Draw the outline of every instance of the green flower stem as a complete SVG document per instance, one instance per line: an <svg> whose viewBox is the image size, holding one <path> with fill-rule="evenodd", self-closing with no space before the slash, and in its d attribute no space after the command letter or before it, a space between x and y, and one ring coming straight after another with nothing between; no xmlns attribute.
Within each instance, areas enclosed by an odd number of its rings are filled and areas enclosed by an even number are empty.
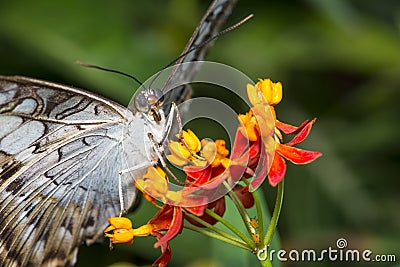
<svg viewBox="0 0 400 267"><path fill-rule="evenodd" d="M274 232L277 226L277 224L279 217L282 205L284 192L284 178L278 185L278 190L274 209L272 217L264 240L264 246L269 246L270 243Z"/></svg>
<svg viewBox="0 0 400 267"><path fill-rule="evenodd" d="M258 195L255 190L252 193L255 203L257 213L258 227L258 232L261 233L260 236L260 244L264 244L264 237L263 235L264 231L263 214L259 196Z"/></svg>
<svg viewBox="0 0 400 267"><path fill-rule="evenodd" d="M237 228L222 217L217 214L211 210L207 209L205 210L206 214L207 214L223 224L224 225L236 235L244 241L247 245L253 249L257 248L256 247L255 243L244 234L238 229Z"/></svg>
<svg viewBox="0 0 400 267"><path fill-rule="evenodd" d="M250 224L250 218L247 212L242 203L236 194L233 190L230 190L228 193L229 197L231 198L237 209L243 221L250 236L251 236L254 231ZM229 186L225 181L224 184L228 189L230 188Z"/></svg>
<svg viewBox="0 0 400 267"><path fill-rule="evenodd" d="M263 235L264 231L263 214L260 200L257 190L251 192L254 199L256 208L258 224L258 233L262 233L260 235L260 244L264 244L264 237ZM246 179L242 179L243 182L248 186L250 186L250 182Z"/></svg>
<svg viewBox="0 0 400 267"><path fill-rule="evenodd" d="M189 229L197 232L204 235L217 239L224 242L235 246L249 251L252 251L252 249L245 243L239 240L235 239L227 238L216 233L211 232L199 227L192 225L185 225L184 227L187 229Z"/></svg>
<svg viewBox="0 0 400 267"><path fill-rule="evenodd" d="M193 220L202 225L210 230L211 230L227 239L229 239L235 242L242 242L243 244L247 244L229 234L205 221L190 213L186 212L185 211L185 215L189 218ZM212 210L210 216L212 216L212 212L213 214ZM208 210L209 209L206 209L206 213ZM186 228L186 225L185 226Z"/></svg>
<svg viewBox="0 0 400 267"><path fill-rule="evenodd" d="M262 267L272 267L272 264L269 258L265 259L267 260L261 261L260 262L260 263Z"/></svg>

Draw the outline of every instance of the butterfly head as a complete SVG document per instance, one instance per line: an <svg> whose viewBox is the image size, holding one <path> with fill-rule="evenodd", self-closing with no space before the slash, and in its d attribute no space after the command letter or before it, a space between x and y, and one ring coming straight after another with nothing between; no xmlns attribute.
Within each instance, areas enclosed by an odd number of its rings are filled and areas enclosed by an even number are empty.
<svg viewBox="0 0 400 267"><path fill-rule="evenodd" d="M161 116L159 111L162 104L164 100L164 95L162 91L156 88L150 88L146 90L144 90L136 94L134 98L134 104L136 108L139 112L145 113L151 115L154 119L155 121L159 121L161 120Z"/></svg>

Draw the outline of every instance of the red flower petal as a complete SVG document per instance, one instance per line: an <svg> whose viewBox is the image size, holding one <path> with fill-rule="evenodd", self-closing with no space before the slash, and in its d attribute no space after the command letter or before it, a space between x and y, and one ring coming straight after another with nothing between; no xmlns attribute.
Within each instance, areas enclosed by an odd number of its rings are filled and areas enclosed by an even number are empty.
<svg viewBox="0 0 400 267"><path fill-rule="evenodd" d="M173 218L174 212L173 206L169 205L164 205L162 209L159 210L153 218L149 220L149 224L153 225L153 229L154 231L167 230L169 227Z"/></svg>
<svg viewBox="0 0 400 267"><path fill-rule="evenodd" d="M273 160L272 165L269 171L268 176L270 185L275 187L279 182L281 182L286 172L286 164L282 157L276 153Z"/></svg>
<svg viewBox="0 0 400 267"><path fill-rule="evenodd" d="M155 262L151 265L155 266L158 265L158 267L163 267L167 265L171 257L171 249L168 243L164 243L161 245L161 249L162 253L158 259L154 261ZM159 241L160 238L162 238L162 234L158 233L156 233L155 235Z"/></svg>
<svg viewBox="0 0 400 267"><path fill-rule="evenodd" d="M249 141L241 132L239 128L238 128L236 132L236 137L235 135L234 143L232 148L231 157L229 157L233 160L234 160L240 157L249 147Z"/></svg>
<svg viewBox="0 0 400 267"><path fill-rule="evenodd" d="M209 204L208 207L209 209L213 209L213 211L217 214L222 217L224 215L226 208L225 198L223 197ZM204 214L204 215L198 217L204 221L209 223L213 225L218 222L217 221L217 220L209 215L208 214ZM199 227L204 227L203 225L187 217L185 219L190 222L190 223Z"/></svg>
<svg viewBox="0 0 400 267"><path fill-rule="evenodd" d="M313 124L316 120L315 117L314 119L305 124L297 135L288 143L285 145L292 146L301 143L308 135L311 130ZM302 126L304 124L303 122Z"/></svg>
<svg viewBox="0 0 400 267"><path fill-rule="evenodd" d="M186 210L197 216L201 216L203 215L205 210L207 207L206 202L207 204L208 199L204 197L200 200L202 205L186 207L184 207L185 209ZM185 200L185 203L189 203L187 202L191 201L193 202L193 198L190 198L189 196L189 200Z"/></svg>
<svg viewBox="0 0 400 267"><path fill-rule="evenodd" d="M159 246L165 246L165 243L172 239L178 234L180 233L183 227L183 213L181 208L176 206L171 206L173 209L173 215L172 220L169 226L169 228L166 234L157 241L154 245L155 249ZM164 207L166 206L168 205L164 205Z"/></svg>
<svg viewBox="0 0 400 267"><path fill-rule="evenodd" d="M235 186L233 190L240 200L245 208L247 209L252 207L254 204L254 198L252 194L245 188L241 185L239 185L239 184Z"/></svg>
<svg viewBox="0 0 400 267"><path fill-rule="evenodd" d="M223 197L215 201L215 203L213 211L218 215L222 217L224 215L226 208L225 198ZM208 221L213 224L217 223L215 222L217 221L213 222L212 220Z"/></svg>
<svg viewBox="0 0 400 267"><path fill-rule="evenodd" d="M232 164L230 165L229 166L229 171L231 175L232 179L232 180L237 181L244 175L246 170L247 166L237 165Z"/></svg>
<svg viewBox="0 0 400 267"><path fill-rule="evenodd" d="M304 121L301 125L297 127L292 125L281 122L277 120L275 122L275 126L280 130L286 134L293 134L297 133L311 121L309 120Z"/></svg>
<svg viewBox="0 0 400 267"><path fill-rule="evenodd" d="M276 151L282 156L290 161L295 164L306 164L311 162L322 155L322 153L315 151L311 151L300 149L294 147L281 144L277 143Z"/></svg>
<svg viewBox="0 0 400 267"><path fill-rule="evenodd" d="M257 165L255 172L255 176L251 182L250 185L251 187L251 191L255 190L266 178L268 169L267 170L268 162L268 158L264 149L261 154L260 159Z"/></svg>
<svg viewBox="0 0 400 267"><path fill-rule="evenodd" d="M187 175L187 182L188 182L192 185L200 185L206 183L211 177L211 165L210 165L206 167L192 166L186 166L182 169Z"/></svg>
<svg viewBox="0 0 400 267"><path fill-rule="evenodd" d="M250 160L258 156L260 152L262 145L262 141L260 137L258 140L251 145L249 151L248 149L249 157Z"/></svg>

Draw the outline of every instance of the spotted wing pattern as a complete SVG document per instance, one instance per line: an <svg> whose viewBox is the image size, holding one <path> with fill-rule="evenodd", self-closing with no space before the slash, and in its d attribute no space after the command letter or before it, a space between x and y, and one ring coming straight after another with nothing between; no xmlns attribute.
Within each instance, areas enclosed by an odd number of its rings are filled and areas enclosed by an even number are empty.
<svg viewBox="0 0 400 267"><path fill-rule="evenodd" d="M125 123L130 120L128 110L117 104L78 89L22 77L0 77L0 248L0 258L1 266L69 266L75 263L78 246L84 242L91 243L97 239L107 225L107 218L119 215L118 180L118 172L122 167L122 151L121 140ZM131 184L123 187L133 192L127 193L131 205L136 194Z"/></svg>

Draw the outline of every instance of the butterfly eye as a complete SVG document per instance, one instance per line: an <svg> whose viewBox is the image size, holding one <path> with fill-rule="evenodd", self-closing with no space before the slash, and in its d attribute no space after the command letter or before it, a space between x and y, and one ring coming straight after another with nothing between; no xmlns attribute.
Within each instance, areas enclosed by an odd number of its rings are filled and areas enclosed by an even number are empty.
<svg viewBox="0 0 400 267"><path fill-rule="evenodd" d="M136 108L139 112L148 112L150 108L149 104L148 99L143 92L139 92L141 93L136 94L134 100L134 104Z"/></svg>

